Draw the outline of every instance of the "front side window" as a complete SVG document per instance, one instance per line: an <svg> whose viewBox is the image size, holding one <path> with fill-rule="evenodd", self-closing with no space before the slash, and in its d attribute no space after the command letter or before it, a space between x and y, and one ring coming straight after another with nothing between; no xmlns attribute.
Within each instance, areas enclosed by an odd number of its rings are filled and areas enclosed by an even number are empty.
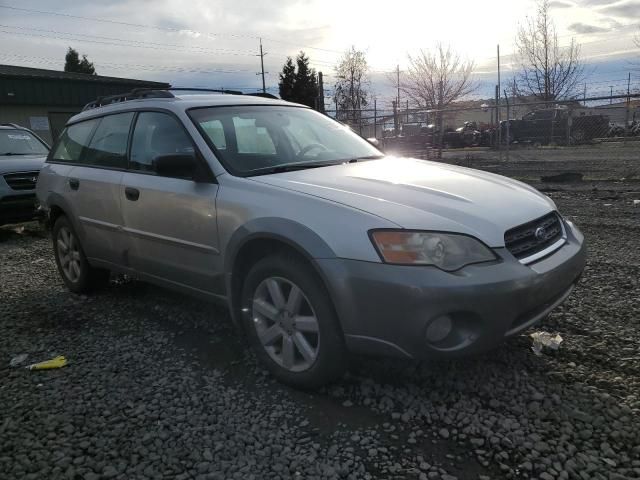
<svg viewBox="0 0 640 480"><path fill-rule="evenodd" d="M264 105L266 106L245 106L213 107L193 109L188 113L211 143L225 167L233 174L244 176L263 174L290 168L306 168L341 163L357 159L378 158L384 156L381 152L343 125L313 110L297 107Z"/></svg>
<svg viewBox="0 0 640 480"><path fill-rule="evenodd" d="M19 155L46 155L48 152L48 148L28 131L16 129L2 129L0 132L0 156Z"/></svg>
<svg viewBox="0 0 640 480"><path fill-rule="evenodd" d="M130 169L152 173L157 173L155 163L158 157L170 155L195 155L193 144L181 125L175 118L168 114L157 112L141 112L138 117L135 125L131 148Z"/></svg>
<svg viewBox="0 0 640 480"><path fill-rule="evenodd" d="M102 118L92 138L84 158L83 163L94 166L113 168L126 168L127 161L126 157L129 132L134 113L133 112L119 114L109 115Z"/></svg>
<svg viewBox="0 0 640 480"><path fill-rule="evenodd" d="M78 163L81 159L83 151L88 147L88 143L90 136L99 120L97 119L90 120L74 124L66 128L61 135L56 147L51 158L56 161Z"/></svg>

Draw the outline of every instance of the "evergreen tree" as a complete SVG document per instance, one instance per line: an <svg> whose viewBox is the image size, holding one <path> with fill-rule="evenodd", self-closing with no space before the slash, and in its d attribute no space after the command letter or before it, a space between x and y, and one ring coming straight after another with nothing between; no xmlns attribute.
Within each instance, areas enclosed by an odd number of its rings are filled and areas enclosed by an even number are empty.
<svg viewBox="0 0 640 480"><path fill-rule="evenodd" d="M295 101L310 107L315 108L318 94L318 88L315 69L309 69L309 59L302 50L296 58L297 70L295 75L294 94Z"/></svg>
<svg viewBox="0 0 640 480"><path fill-rule="evenodd" d="M282 71L279 76L280 80L279 83L279 89L280 97L285 100L289 101L293 101L295 77L295 67L293 61L291 57L288 56Z"/></svg>
<svg viewBox="0 0 640 480"><path fill-rule="evenodd" d="M281 98L285 100L303 104L313 108L316 108L316 101L318 93L318 87L315 70L309 67L309 59L302 50L296 58L296 64L294 65L292 58L288 57L286 62L280 75L279 89Z"/></svg>
<svg viewBox="0 0 640 480"><path fill-rule="evenodd" d="M69 47L65 57L65 62L64 71L67 72L83 73L85 74L96 75L95 69L93 63L88 60L86 55L82 55L82 60L80 60L78 52L74 48Z"/></svg>

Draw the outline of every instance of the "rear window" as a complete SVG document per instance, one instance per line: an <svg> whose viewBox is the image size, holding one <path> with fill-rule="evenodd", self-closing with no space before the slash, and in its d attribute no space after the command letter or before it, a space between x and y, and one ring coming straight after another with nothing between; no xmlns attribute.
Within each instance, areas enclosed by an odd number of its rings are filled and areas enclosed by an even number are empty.
<svg viewBox="0 0 640 480"><path fill-rule="evenodd" d="M93 166L112 168L126 168L127 164L127 147L129 132L134 114L133 112L109 115L102 118L92 137L84 158L82 163Z"/></svg>
<svg viewBox="0 0 640 480"><path fill-rule="evenodd" d="M2 129L0 132L0 156L9 155L46 155L48 152L48 148L39 140L28 131L16 129Z"/></svg>
<svg viewBox="0 0 640 480"><path fill-rule="evenodd" d="M66 128L61 135L57 145L53 153L51 159L57 161L79 163L82 156L83 151L88 147L88 143L90 136L99 120L97 119L93 119L83 122L77 123Z"/></svg>

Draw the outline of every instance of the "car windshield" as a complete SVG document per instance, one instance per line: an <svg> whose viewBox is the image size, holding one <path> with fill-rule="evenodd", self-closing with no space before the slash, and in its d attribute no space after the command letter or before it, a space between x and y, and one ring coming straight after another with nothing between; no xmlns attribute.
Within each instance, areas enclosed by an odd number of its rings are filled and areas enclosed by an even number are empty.
<svg viewBox="0 0 640 480"><path fill-rule="evenodd" d="M209 140L219 158L227 169L233 174L245 176L273 173L296 169L312 168L359 160L383 157L382 153L347 127L318 112L304 108L284 106L235 106L231 107L213 107L194 109L189 113Z"/></svg>
<svg viewBox="0 0 640 480"><path fill-rule="evenodd" d="M48 147L26 130L2 129L0 132L0 156L17 155L46 155L48 152Z"/></svg>

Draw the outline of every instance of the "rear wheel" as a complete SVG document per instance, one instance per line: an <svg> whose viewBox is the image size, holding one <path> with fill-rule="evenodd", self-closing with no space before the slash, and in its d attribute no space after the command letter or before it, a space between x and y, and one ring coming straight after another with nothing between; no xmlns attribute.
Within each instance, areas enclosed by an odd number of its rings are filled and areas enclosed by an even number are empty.
<svg viewBox="0 0 640 480"><path fill-rule="evenodd" d="M338 378L344 371L346 352L343 338L333 306L324 287L313 270L303 261L295 257L276 255L259 260L249 271L244 282L242 298L242 307L244 327L250 343L259 358L270 372L280 381L295 387L307 389L318 387Z"/></svg>
<svg viewBox="0 0 640 480"><path fill-rule="evenodd" d="M61 216L56 221L52 230L52 235L55 259L61 276L67 287L74 293L86 293L97 289L106 285L109 279L109 271L95 268L90 266L87 260L77 235L70 222L65 216Z"/></svg>

